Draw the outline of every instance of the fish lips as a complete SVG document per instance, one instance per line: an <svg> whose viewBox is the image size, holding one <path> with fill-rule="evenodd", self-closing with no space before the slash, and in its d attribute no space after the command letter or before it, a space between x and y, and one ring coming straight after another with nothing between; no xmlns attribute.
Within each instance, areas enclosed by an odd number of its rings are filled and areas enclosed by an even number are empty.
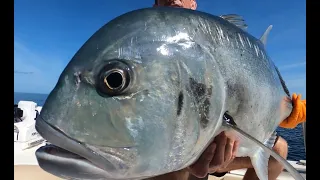
<svg viewBox="0 0 320 180"><path fill-rule="evenodd" d="M36 129L42 137L43 137L47 140L52 144L40 147L35 153L39 166L46 171L56 176L63 178L96 179L121 179L124 177L116 177L120 174L113 164L109 161L86 147L82 144L68 137L62 132L51 125L44 120L40 115L36 121Z"/></svg>
<svg viewBox="0 0 320 180"><path fill-rule="evenodd" d="M36 151L36 155L38 162L39 166L46 171L56 176L67 179L71 178L80 179L102 179L106 178L106 172L92 164L91 162L84 158L80 156L53 145L47 145L42 147L41 147Z"/></svg>

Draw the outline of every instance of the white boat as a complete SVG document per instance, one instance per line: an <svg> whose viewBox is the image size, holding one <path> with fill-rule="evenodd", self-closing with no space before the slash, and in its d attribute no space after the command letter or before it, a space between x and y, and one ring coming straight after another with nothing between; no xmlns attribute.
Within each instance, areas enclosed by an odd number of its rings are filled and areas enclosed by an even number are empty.
<svg viewBox="0 0 320 180"><path fill-rule="evenodd" d="M30 159L24 160L24 158L16 158L16 155L22 154L26 156L24 157L28 157L26 152L32 151L33 147L36 147L44 143L45 141L36 130L35 127L35 119L37 116L41 111L42 107L37 105L36 103L29 101L21 101L16 105L14 105L14 150L15 158L14 162L19 164L24 163L28 163L32 160L34 160L34 159L30 157ZM30 149L32 150L27 150Z"/></svg>
<svg viewBox="0 0 320 180"><path fill-rule="evenodd" d="M56 177L42 170L38 165L35 155L35 151L41 146L45 145L46 141L39 135L35 128L35 119L37 115L41 112L41 106L37 106L36 102L28 101L20 101L15 109L14 136L14 164L15 168L14 173L15 180L60 180L61 178ZM238 180L242 179L247 169L241 169L228 172L224 177L218 178L213 176L209 176L209 180L217 180L221 179L226 180ZM300 161L288 161L306 180L306 163L305 159ZM295 180L288 172L284 170L277 179L280 180Z"/></svg>
<svg viewBox="0 0 320 180"><path fill-rule="evenodd" d="M38 165L35 155L35 151L41 146L45 145L45 139L43 139L35 129L35 119L41 111L42 107L31 101L21 101L16 105L14 105L14 179L19 180L57 180L60 179L42 170Z"/></svg>

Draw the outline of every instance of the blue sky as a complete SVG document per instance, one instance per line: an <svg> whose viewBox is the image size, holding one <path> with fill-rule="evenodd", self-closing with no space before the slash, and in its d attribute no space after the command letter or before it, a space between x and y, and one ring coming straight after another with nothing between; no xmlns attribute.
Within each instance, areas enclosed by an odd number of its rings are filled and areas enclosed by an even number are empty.
<svg viewBox="0 0 320 180"><path fill-rule="evenodd" d="M91 1L79 0L14 0L14 67L15 71L33 72L25 74L14 73L14 92L49 93L55 85L61 72L72 57L88 38L103 25L112 19L122 14L135 9L153 6L153 0L119 0L115 1L101 0L95 0ZM278 67L291 92L301 93L306 98L306 9L305 0L297 0L293 1L285 0L278 1L274 0L264 1L240 0L198 0L198 10L210 13L215 15L228 14L238 14L244 17L248 25L248 32L254 36L259 38L271 23L273 28L269 36L267 46L267 51L272 59Z"/></svg>

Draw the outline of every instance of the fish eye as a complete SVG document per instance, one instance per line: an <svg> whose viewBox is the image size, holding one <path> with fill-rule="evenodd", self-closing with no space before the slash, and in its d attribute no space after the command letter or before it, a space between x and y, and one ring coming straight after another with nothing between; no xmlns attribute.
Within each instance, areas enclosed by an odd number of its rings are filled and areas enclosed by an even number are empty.
<svg viewBox="0 0 320 180"><path fill-rule="evenodd" d="M105 65L102 69L99 74L97 82L97 90L99 94L111 96L119 95L125 92L130 84L131 79L132 75L132 71L130 67L126 64L120 61L112 61Z"/></svg>

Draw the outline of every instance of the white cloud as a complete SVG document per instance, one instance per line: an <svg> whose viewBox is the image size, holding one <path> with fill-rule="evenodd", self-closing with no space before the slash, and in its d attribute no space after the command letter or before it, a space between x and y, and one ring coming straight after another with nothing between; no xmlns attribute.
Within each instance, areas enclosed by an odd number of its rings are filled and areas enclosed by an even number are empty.
<svg viewBox="0 0 320 180"><path fill-rule="evenodd" d="M306 96L306 76L305 72L302 72L298 73L286 73L282 75L285 82L291 94L293 93L302 94L302 97L305 98Z"/></svg>
<svg viewBox="0 0 320 180"><path fill-rule="evenodd" d="M22 41L22 40L15 36L14 45L14 68L16 71L31 72L33 73L29 74L20 74L14 73L14 91L23 92L31 92L46 93L50 92L55 85L57 81L59 76L66 64L60 60L56 60L56 58L51 54L44 54L46 55L41 54L39 50L29 48L26 43Z"/></svg>
<svg viewBox="0 0 320 180"><path fill-rule="evenodd" d="M291 94L295 93L303 95L302 96L302 98L306 98L306 57L304 56L303 60L291 62L292 63L284 64L280 65L279 68L281 74Z"/></svg>
<svg viewBox="0 0 320 180"><path fill-rule="evenodd" d="M304 61L305 62L300 62L291 64L285 65L279 67L279 70L286 70L294 68L296 68L304 66L305 67L306 66L306 62Z"/></svg>

